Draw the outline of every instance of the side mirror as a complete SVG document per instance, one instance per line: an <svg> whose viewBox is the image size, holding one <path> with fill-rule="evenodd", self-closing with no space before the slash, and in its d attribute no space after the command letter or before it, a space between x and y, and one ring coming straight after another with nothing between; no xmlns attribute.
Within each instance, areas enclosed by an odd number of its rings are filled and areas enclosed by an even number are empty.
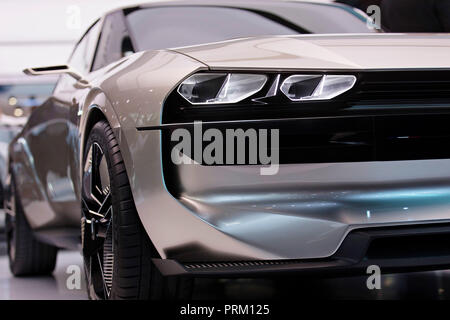
<svg viewBox="0 0 450 320"><path fill-rule="evenodd" d="M34 76L45 75L66 74L70 75L71 76L78 81L84 81L82 77L79 73L69 66L67 65L59 65L55 66L42 67L32 68L27 68L22 71L27 75Z"/></svg>

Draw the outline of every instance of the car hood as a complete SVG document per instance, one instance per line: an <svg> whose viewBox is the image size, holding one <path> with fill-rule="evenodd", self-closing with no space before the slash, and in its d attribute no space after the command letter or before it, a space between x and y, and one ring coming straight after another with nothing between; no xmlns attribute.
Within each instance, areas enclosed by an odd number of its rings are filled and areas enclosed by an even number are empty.
<svg viewBox="0 0 450 320"><path fill-rule="evenodd" d="M434 34L430 35L420 34L413 35L409 34L362 34L358 35L311 35L247 38L196 46L173 49L178 52L189 56L207 65L212 69L324 69L328 70L337 69L410 69L433 68L450 68L450 35L442 34Z"/></svg>

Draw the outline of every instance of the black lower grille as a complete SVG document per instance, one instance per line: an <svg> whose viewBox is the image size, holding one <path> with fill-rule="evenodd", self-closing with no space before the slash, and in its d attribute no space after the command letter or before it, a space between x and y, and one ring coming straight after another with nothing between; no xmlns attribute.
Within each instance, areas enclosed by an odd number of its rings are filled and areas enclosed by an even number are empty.
<svg viewBox="0 0 450 320"><path fill-rule="evenodd" d="M395 117L387 117L378 119L374 122L375 150L375 160L405 160L450 158L450 115L426 115Z"/></svg>
<svg viewBox="0 0 450 320"><path fill-rule="evenodd" d="M225 130L230 129L253 130L257 132L261 129L279 129L279 148L275 149L269 144L269 154L278 151L280 164L297 163L321 163L346 162L445 159L450 158L450 114L420 114L414 115L341 117L331 118L309 118L284 121L270 121L258 123L248 122L223 124L219 126L212 124L203 124L203 132L210 128L218 128L226 137ZM172 148L179 142L170 141L172 130L164 130L163 134L164 146L164 155L170 156ZM259 142L251 145L249 139L246 139L246 158L244 163L239 163L236 158L237 150L235 148L235 160L228 164L256 164L251 162L248 156L251 147L259 149ZM215 163L212 165L228 165L225 162L227 150L223 149L223 155L224 163L220 164ZM211 142L203 142L203 150L207 145ZM190 154L194 155L194 145ZM194 136L192 127L188 128Z"/></svg>
<svg viewBox="0 0 450 320"><path fill-rule="evenodd" d="M390 71L368 72L361 73L358 83L348 97L349 104L364 104L403 103L417 101L428 103L442 101L440 102L448 103L450 99L450 71L447 70L435 71Z"/></svg>
<svg viewBox="0 0 450 320"><path fill-rule="evenodd" d="M413 258L418 258L438 256L450 256L450 234L426 235L416 235L397 237L389 237L376 239L371 242L366 254L366 259L390 259Z"/></svg>
<svg viewBox="0 0 450 320"><path fill-rule="evenodd" d="M250 268L268 266L277 266L293 264L300 263L303 261L301 260L264 260L258 261L247 261L225 262L198 263L193 263L183 264L184 268L191 270L209 270L227 268L227 269L232 268L237 268L241 269L246 267Z"/></svg>

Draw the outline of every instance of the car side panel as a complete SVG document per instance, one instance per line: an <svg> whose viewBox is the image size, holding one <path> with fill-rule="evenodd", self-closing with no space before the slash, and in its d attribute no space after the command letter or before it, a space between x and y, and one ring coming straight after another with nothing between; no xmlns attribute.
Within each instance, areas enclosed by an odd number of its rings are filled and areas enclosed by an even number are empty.
<svg viewBox="0 0 450 320"><path fill-rule="evenodd" d="M69 155L73 150L76 140L76 127L68 121L68 111L71 106L57 100L52 97L33 113L23 131L11 144L11 172L14 178L17 193L20 200L26 217L31 227L37 234L69 229L79 224L79 219L74 219L79 213L79 205L75 195L75 189L72 180L74 169L69 162Z"/></svg>

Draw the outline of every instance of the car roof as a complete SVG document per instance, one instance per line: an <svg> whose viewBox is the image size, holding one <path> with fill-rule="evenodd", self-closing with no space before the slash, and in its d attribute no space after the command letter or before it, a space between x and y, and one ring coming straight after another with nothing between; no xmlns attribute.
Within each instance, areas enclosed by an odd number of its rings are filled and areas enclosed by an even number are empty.
<svg viewBox="0 0 450 320"><path fill-rule="evenodd" d="M317 5L325 5L346 8L350 7L341 3L336 3L332 0L293 0L289 1L279 0L216 0L213 2L210 0L187 0L167 1L159 1L147 2L143 1L142 3L137 2L135 5L129 5L120 7L109 11L104 14L105 16L111 13L123 10L131 9L136 8L149 8L166 7L189 6L199 6L222 7L240 7L238 6L253 7L253 6L257 9L259 5L263 4L286 3L297 3Z"/></svg>

